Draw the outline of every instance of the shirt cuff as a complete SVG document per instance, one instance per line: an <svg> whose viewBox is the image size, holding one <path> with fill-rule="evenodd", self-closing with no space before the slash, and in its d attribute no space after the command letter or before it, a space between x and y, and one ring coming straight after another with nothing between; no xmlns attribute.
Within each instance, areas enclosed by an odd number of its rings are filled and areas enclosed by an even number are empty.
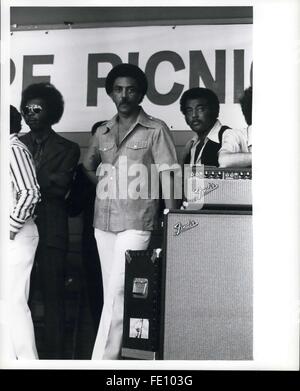
<svg viewBox="0 0 300 391"><path fill-rule="evenodd" d="M172 164L165 163L157 164L156 162L156 165L158 172L171 171L177 171L181 169L181 167L179 163L170 163Z"/></svg>
<svg viewBox="0 0 300 391"><path fill-rule="evenodd" d="M18 219L12 216L10 216L10 231L17 233L19 232L24 225L25 223L25 221Z"/></svg>

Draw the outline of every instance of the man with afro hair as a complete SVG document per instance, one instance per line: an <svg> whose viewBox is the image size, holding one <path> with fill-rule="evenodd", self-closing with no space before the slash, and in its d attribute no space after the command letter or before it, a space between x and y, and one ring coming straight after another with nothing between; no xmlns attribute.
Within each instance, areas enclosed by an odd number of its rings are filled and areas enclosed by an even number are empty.
<svg viewBox="0 0 300 391"><path fill-rule="evenodd" d="M37 177L41 192L41 201L36 210L37 217L36 222L39 232L40 239L35 259L36 277L33 281L31 297L36 285L40 286L44 306L45 346L40 347L41 351L39 357L47 359L63 359L63 351L65 312L64 303L64 271L68 245L68 218L65 198L70 189L74 172L80 156L80 150L78 145L60 136L51 127L60 120L64 110L64 102L61 94L51 83L39 83L30 85L22 92L21 111L26 123L30 127L30 132L23 136L22 140L32 154L35 162Z"/></svg>

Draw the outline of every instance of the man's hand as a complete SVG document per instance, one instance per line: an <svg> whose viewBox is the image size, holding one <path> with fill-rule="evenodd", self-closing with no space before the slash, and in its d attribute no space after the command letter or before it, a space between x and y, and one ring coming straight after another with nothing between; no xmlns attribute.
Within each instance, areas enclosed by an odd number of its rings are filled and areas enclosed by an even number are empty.
<svg viewBox="0 0 300 391"><path fill-rule="evenodd" d="M10 240L14 240L16 235L16 232L10 231Z"/></svg>

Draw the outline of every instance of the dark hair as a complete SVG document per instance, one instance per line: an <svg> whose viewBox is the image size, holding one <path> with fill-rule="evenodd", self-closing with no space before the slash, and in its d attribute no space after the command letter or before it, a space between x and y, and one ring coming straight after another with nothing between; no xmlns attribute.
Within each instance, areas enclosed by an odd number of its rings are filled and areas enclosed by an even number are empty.
<svg viewBox="0 0 300 391"><path fill-rule="evenodd" d="M23 111L28 101L32 99L41 99L45 102L50 124L53 125L59 121L63 113L64 109L64 101L62 96L60 92L52 84L43 82L44 83L38 83L29 85L22 93L22 98L20 107L22 112Z"/></svg>
<svg viewBox="0 0 300 391"><path fill-rule="evenodd" d="M21 130L21 123L22 119L21 115L17 109L14 106L10 105L10 134L17 133Z"/></svg>
<svg viewBox="0 0 300 391"><path fill-rule="evenodd" d="M239 101L240 101L241 108L246 121L247 125L252 125L252 87L248 87L248 88L244 90L243 94L241 97Z"/></svg>
<svg viewBox="0 0 300 391"><path fill-rule="evenodd" d="M91 130L91 134L94 135L98 127L101 126L107 122L106 120L102 121L99 121L93 124Z"/></svg>
<svg viewBox="0 0 300 391"><path fill-rule="evenodd" d="M147 91L148 85L147 79L145 74L138 66L130 64L124 63L125 64L120 64L114 67L108 74L106 78L105 84L105 88L108 95L110 95L112 91L114 82L118 77L131 77L136 80L138 85L139 91L142 95L139 103L142 101Z"/></svg>
<svg viewBox="0 0 300 391"><path fill-rule="evenodd" d="M187 100L192 99L202 98L207 100L207 103L213 116L213 118L217 119L219 115L219 100L217 96L212 90L205 88L198 87L196 88L192 88L184 92L180 100L180 109L183 114L185 114L185 107Z"/></svg>

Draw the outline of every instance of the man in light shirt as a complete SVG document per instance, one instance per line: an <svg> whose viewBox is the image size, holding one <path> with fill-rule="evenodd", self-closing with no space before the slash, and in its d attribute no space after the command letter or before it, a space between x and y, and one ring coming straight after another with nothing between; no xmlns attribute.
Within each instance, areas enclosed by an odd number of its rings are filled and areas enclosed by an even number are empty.
<svg viewBox="0 0 300 391"><path fill-rule="evenodd" d="M107 93L115 105L117 112L115 116L97 129L91 141L83 163L87 175L97 186L94 217L95 236L99 253L103 278L104 302L100 323L93 352L92 359L100 360L120 358L123 328L125 253L126 249L137 250L144 250L148 247L152 232L158 223L159 211L159 200L151 197L149 190L152 186L151 173L151 167L155 165L158 174L163 174L177 163L176 152L169 129L164 122L147 114L140 105L146 93L148 84L145 73L135 65L129 64L120 64L113 68L106 77L105 87ZM131 178L126 178L124 195L120 191L105 195L105 188L102 184L106 177L113 182L115 171L116 188L120 189L126 175L120 175L125 166L128 172L138 166L144 168L140 190L145 195L136 197L130 190L132 186ZM167 209L172 209L176 208L176 202L171 195L163 195ZM111 168L111 175L101 177L103 166Z"/></svg>
<svg viewBox="0 0 300 391"><path fill-rule="evenodd" d="M182 163L185 164L201 164L209 166L218 166L218 152L221 146L223 134L227 132L228 127L222 125L218 118L219 114L219 100L217 96L212 90L205 88L193 88L184 92L180 100L180 111L184 114L186 122L195 134L193 138L189 140L184 149Z"/></svg>
<svg viewBox="0 0 300 391"><path fill-rule="evenodd" d="M244 92L240 100L241 108L246 122L248 126L243 129L230 129L225 133L223 138L222 147L219 151L219 163L220 167L251 167L252 163L252 87L248 87Z"/></svg>

